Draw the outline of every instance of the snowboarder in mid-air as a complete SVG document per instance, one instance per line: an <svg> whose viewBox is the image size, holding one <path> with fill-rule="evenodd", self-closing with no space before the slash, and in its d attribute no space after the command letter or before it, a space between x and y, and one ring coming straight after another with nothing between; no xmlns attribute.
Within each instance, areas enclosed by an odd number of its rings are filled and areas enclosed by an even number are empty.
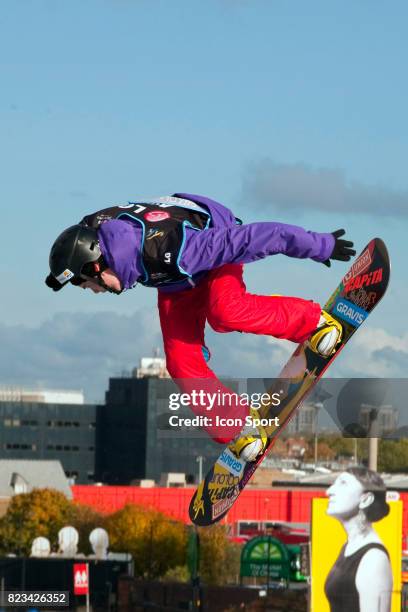
<svg viewBox="0 0 408 612"><path fill-rule="evenodd" d="M329 266L332 260L349 261L355 254L352 242L343 239L344 229L328 233L311 232L297 226L273 222L242 224L229 209L211 199L197 195L177 193L172 196L140 200L126 205L107 208L85 216L81 222L68 228L60 234L52 246L49 259L50 271L45 283L56 292L69 283L97 293L108 291L117 295L139 284L158 289L158 304L167 368L184 392L196 388L198 379L213 389L225 389L208 366L209 351L203 338L206 320L214 330L222 333L234 331L267 335L300 343L308 339L311 349L327 358L334 352L342 337L342 326L315 302L299 298L274 295L255 295L247 292L243 279L243 265L272 255L281 254L297 258L309 258ZM233 444L234 453L247 461L253 461L263 449L264 439L257 429L249 427ZM230 428L227 433L209 425L206 429L220 443L230 442L242 428ZM228 416L242 417L253 409L238 402L228 407ZM205 414L205 406L192 406L196 414ZM273 275L269 285L273 291Z"/></svg>

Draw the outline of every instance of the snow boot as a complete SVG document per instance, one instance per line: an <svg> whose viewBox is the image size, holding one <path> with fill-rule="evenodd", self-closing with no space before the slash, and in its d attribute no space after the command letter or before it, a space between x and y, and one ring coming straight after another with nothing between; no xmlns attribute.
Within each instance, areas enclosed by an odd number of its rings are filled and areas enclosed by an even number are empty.
<svg viewBox="0 0 408 612"><path fill-rule="evenodd" d="M335 351L342 338L343 332L341 324L328 313L326 311L322 310L320 319L316 330L313 334L308 342L308 344L313 351L324 357L330 357Z"/></svg>
<svg viewBox="0 0 408 612"><path fill-rule="evenodd" d="M255 461L261 452L265 449L267 442L267 436L263 426L246 425L237 438L229 444L229 449L239 458L247 462ZM258 410L250 407L250 416L255 419L259 418Z"/></svg>

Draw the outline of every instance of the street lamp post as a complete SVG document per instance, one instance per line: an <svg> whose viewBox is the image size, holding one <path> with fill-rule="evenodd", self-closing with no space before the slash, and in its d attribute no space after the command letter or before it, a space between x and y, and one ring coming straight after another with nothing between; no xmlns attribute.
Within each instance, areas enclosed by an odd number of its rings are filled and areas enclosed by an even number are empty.
<svg viewBox="0 0 408 612"><path fill-rule="evenodd" d="M378 409L372 408L369 414L369 429L368 431L369 443L368 466L370 470L377 471L378 451L378 438L379 434L378 419Z"/></svg>
<svg viewBox="0 0 408 612"><path fill-rule="evenodd" d="M318 415L319 411L323 406L322 402L317 402L314 406L313 431L314 429L314 470L315 472L317 468L318 454L318 433L317 429Z"/></svg>
<svg viewBox="0 0 408 612"><path fill-rule="evenodd" d="M358 439L356 438L354 438L354 461L355 465L358 465Z"/></svg>
<svg viewBox="0 0 408 612"><path fill-rule="evenodd" d="M199 465L198 482L199 484L202 480L203 476L203 465L204 457L200 455L196 457L196 461L197 461Z"/></svg>

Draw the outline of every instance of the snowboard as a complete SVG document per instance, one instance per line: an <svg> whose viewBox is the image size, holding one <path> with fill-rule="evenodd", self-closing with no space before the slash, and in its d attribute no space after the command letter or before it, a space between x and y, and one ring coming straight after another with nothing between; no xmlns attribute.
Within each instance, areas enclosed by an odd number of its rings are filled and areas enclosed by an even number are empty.
<svg viewBox="0 0 408 612"><path fill-rule="evenodd" d="M390 262L386 246L381 239L375 238L365 247L323 307L328 312L341 323L343 330L343 337L334 354L325 358L314 352L308 345L308 340L298 346L268 391L269 397L275 397L279 394L280 402L278 406L270 404L262 407L258 411L260 418L268 420L271 424L265 427L267 442L265 449L254 462L247 462L236 456L227 445L199 485L190 502L189 515L192 522L198 526L209 526L221 520L231 508L287 423L312 390L317 382L382 298L388 286L390 274Z"/></svg>

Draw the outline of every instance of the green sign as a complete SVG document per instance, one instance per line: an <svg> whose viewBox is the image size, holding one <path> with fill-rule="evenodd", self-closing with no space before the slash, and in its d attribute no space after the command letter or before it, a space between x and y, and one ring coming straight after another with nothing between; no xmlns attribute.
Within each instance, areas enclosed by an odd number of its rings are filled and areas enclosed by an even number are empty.
<svg viewBox="0 0 408 612"><path fill-rule="evenodd" d="M307 581L307 576L310 572L308 566L309 558L309 549L308 544L294 545L296 544L286 544L290 558L291 574L291 581L298 582L303 582Z"/></svg>
<svg viewBox="0 0 408 612"><path fill-rule="evenodd" d="M270 536L258 536L247 542L242 551L241 556L241 577L268 577L275 580L284 580L288 581L290 579L291 559L287 547L277 539Z"/></svg>

